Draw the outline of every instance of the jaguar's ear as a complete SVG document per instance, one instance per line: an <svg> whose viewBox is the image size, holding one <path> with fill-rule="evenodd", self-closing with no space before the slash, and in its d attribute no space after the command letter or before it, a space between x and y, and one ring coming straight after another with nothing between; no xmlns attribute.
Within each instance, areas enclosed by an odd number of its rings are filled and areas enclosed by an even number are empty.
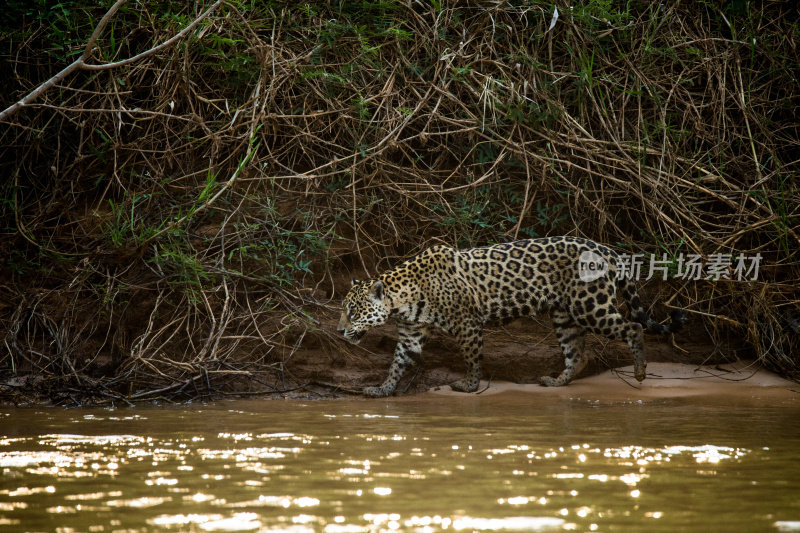
<svg viewBox="0 0 800 533"><path fill-rule="evenodd" d="M385 287L382 281L379 280L374 282L370 289L370 295L374 300L378 301L382 301L384 297L384 291Z"/></svg>
<svg viewBox="0 0 800 533"><path fill-rule="evenodd" d="M355 278L351 278L350 283L351 283L351 287L359 283L359 280Z"/></svg>

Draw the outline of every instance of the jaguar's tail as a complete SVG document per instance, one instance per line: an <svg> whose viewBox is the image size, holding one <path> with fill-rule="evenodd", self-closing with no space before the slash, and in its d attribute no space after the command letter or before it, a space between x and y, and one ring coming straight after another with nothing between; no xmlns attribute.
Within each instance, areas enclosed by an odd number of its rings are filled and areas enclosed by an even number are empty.
<svg viewBox="0 0 800 533"><path fill-rule="evenodd" d="M631 319L641 324L647 332L659 334L675 333L681 330L686 322L686 312L681 309L672 310L670 323L666 324L661 324L650 318L642 305L635 285L630 279L623 279L618 280L618 288L622 296L628 305Z"/></svg>

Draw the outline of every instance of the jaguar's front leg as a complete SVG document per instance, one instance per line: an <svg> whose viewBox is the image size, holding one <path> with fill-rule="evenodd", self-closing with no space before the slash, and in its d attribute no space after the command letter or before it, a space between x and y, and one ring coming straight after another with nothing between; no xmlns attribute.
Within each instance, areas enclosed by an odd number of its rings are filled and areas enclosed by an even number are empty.
<svg viewBox="0 0 800 533"><path fill-rule="evenodd" d="M482 326L478 324L465 326L462 331L457 333L456 338L460 345L461 351L465 361L467 369L466 377L451 384L452 389L459 392L476 392L479 386L481 374L482 350Z"/></svg>
<svg viewBox="0 0 800 533"><path fill-rule="evenodd" d="M367 387L363 390L365 395L375 397L382 397L387 396L393 393L398 382L405 372L406 368L413 364L413 360L405 354L399 342L394 357L388 376L381 386L373 387Z"/></svg>
<svg viewBox="0 0 800 533"><path fill-rule="evenodd" d="M364 395L375 397L383 397L392 394L395 390L398 382L404 374L406 369L420 361L422 348L428 336L427 330L423 325L398 322L398 331L399 337L395 352L394 358L390 367L389 374L381 386L364 388Z"/></svg>

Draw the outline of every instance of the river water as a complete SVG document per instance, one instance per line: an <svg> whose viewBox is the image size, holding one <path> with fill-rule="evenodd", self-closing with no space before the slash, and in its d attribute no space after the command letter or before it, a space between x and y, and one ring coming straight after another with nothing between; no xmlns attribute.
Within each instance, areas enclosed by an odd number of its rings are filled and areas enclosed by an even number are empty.
<svg viewBox="0 0 800 533"><path fill-rule="evenodd" d="M490 396L418 396L386 400L286 401L233 401L193 406L92 409L21 408L0 410L0 531L115 532L176 531L263 531L326 532L503 530L510 531L800 531L800 408L797 401L768 406L722 398L700 398L609 402L507 393Z"/></svg>

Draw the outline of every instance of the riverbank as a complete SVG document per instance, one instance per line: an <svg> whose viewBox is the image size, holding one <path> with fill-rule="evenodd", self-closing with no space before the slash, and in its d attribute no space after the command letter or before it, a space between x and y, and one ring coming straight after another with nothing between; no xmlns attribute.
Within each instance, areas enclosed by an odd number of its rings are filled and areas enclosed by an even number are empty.
<svg viewBox="0 0 800 533"><path fill-rule="evenodd" d="M504 393L528 394L537 397L556 397L599 402L620 401L645 402L669 398L708 396L736 399L736 403L751 400L766 404L787 404L800 405L800 385L762 368L755 362L741 362L710 366L702 366L663 362L648 364L648 373L645 381L638 383L633 377L633 367L629 366L606 371L596 375L576 380L566 387L554 388L543 387L536 384L518 384L505 381L493 382L483 381L479 390L481 395L492 395ZM438 397L464 396L446 386L432 389L427 394Z"/></svg>
<svg viewBox="0 0 800 533"><path fill-rule="evenodd" d="M372 277L436 244L464 248L565 234L589 238L621 252L648 314L661 323L675 308L687 311L688 327L673 339L680 350L657 338L645 340L647 361L710 365L751 358L786 377L800 381L800 153L797 9L789 2L620 3L464 2L112 2L7 2L0 19L0 109L0 313L0 403L45 402L66 406L201 402L239 395L333 398L385 380L396 341L394 330L349 348L336 332L336 321L351 279ZM564 368L549 319L487 334L483 375L494 380L531 382ZM451 340L432 340L421 365L402 380L397 394L415 394L463 377L463 363ZM630 350L597 341L584 377L631 363Z"/></svg>

